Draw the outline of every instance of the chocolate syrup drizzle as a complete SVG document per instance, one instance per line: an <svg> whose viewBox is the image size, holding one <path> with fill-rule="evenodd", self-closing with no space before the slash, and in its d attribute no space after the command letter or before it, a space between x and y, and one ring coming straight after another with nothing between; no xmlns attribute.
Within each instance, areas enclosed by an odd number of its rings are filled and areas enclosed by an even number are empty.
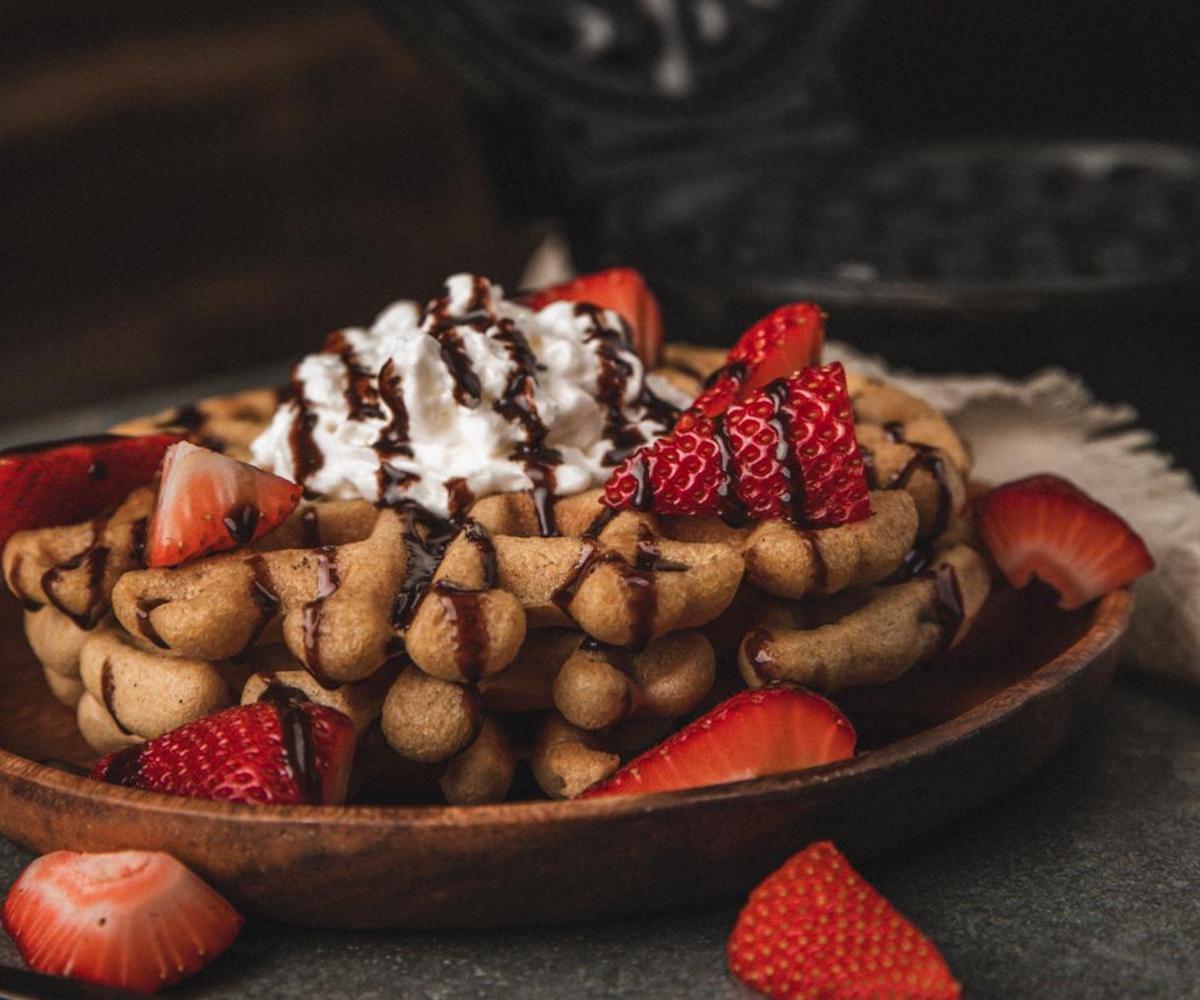
<svg viewBox="0 0 1200 1000"><path fill-rule="evenodd" d="M311 411L304 393L304 385L299 376L299 365L292 371L291 400L295 411L289 435L289 440L293 462L293 480L302 485L324 465L324 455L314 438L314 431L319 419L317 414Z"/></svg>
<svg viewBox="0 0 1200 1000"><path fill-rule="evenodd" d="M242 652L243 654L255 645L264 630L278 613L280 606L280 601L267 562L261 554L250 557L247 563L252 573L249 589L250 596L258 611L259 619L252 631Z"/></svg>
<svg viewBox="0 0 1200 1000"><path fill-rule="evenodd" d="M108 522L107 516L93 521L92 540L85 549L63 562L45 571L40 580L41 588L47 599L56 609L69 618L82 630L92 630L107 612L107 606L103 599L102 584L110 553L110 548L99 544ZM85 566L88 586L88 599L83 612L77 613L68 608L57 595L56 588L64 573L75 570Z"/></svg>
<svg viewBox="0 0 1200 1000"><path fill-rule="evenodd" d="M318 507L314 505L304 509L299 517L301 532L301 543L303 548L314 548L320 546L320 531Z"/></svg>
<svg viewBox="0 0 1200 1000"><path fill-rule="evenodd" d="M329 678L322 670L320 649L320 632L325 603L336 591L340 585L340 579L336 563L337 551L335 547L323 547L315 550L317 584L315 598L304 605L302 610L303 634L306 667L312 676L326 689L333 689L339 686L338 682Z"/></svg>
<svg viewBox="0 0 1200 1000"><path fill-rule="evenodd" d="M806 514L806 509L803 473L797 462L795 450L791 445L791 433L790 420L786 406L790 394L786 379L779 379L768 384L763 390L774 402L770 422L776 433L776 458L780 465L783 476L788 485L788 491L779 498L788 508L790 521L803 527L810 524Z"/></svg>
<svg viewBox="0 0 1200 1000"><path fill-rule="evenodd" d="M140 769L140 762L145 744L137 744L125 748L112 755L106 768L102 780L106 783L126 787L136 787L135 779Z"/></svg>
<svg viewBox="0 0 1200 1000"><path fill-rule="evenodd" d="M374 445L375 450L382 455L393 455L412 457L413 451L410 443L409 418L403 395L403 375L396 371L393 360L389 359L382 368L379 377L379 393L391 414L391 421L382 431L379 438Z"/></svg>
<svg viewBox="0 0 1200 1000"><path fill-rule="evenodd" d="M115 685L111 660L105 659L101 669L101 690L103 703L113 721L121 733L125 735L134 735L124 725L119 718L115 710L114 703Z"/></svg>
<svg viewBox="0 0 1200 1000"><path fill-rule="evenodd" d="M310 700L300 689L270 681L257 700L275 707L279 720L285 761L306 801L311 804L321 804L324 798L321 780L316 764L316 742L312 733L311 720L303 705Z"/></svg>
<svg viewBox="0 0 1200 1000"><path fill-rule="evenodd" d="M169 645L156 630L150 618L151 612L156 608L168 603L168 599L139 597L136 602L135 609L135 619L139 632L154 645L163 649L169 649Z"/></svg>
<svg viewBox="0 0 1200 1000"><path fill-rule="evenodd" d="M384 414L379 404L380 393L372 384L372 373L363 367L354 348L344 330L338 330L329 335L323 347L324 352L339 355L347 371L347 387L344 393L348 408L348 419L356 421L367 419L383 419Z"/></svg>
<svg viewBox="0 0 1200 1000"><path fill-rule="evenodd" d="M225 515L223 519L223 524L231 539L236 546L245 546L253 539L260 519L260 512L257 506L247 502L235 508Z"/></svg>

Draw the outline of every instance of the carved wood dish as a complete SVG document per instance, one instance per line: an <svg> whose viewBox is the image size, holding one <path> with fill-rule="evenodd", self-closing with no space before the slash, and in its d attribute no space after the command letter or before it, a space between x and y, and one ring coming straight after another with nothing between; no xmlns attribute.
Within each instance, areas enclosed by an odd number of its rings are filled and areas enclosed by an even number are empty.
<svg viewBox="0 0 1200 1000"><path fill-rule="evenodd" d="M833 838L852 859L885 852L925 834L1017 783L1043 762L1065 739L1079 715L1109 682L1133 602L1128 591L1118 591L1072 613L1057 610L1041 590L997 590L968 639L940 663L924 666L885 687L846 692L836 699L860 731L860 753L852 760L803 772L671 794L568 802L531 801L482 806L258 807L161 796L90 781L70 771L94 762L68 711L53 700L25 643L15 600L0 605L0 833L34 850L143 848L169 851L211 881L246 911L298 924L338 927L455 927L539 924L676 908L740 892L814 838Z"/></svg>

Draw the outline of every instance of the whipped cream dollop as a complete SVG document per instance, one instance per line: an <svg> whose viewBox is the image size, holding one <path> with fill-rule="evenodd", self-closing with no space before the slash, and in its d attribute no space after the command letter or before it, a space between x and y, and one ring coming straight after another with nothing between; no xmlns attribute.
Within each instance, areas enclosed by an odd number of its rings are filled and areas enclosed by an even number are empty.
<svg viewBox="0 0 1200 1000"><path fill-rule="evenodd" d="M502 288L477 275L459 274L447 279L444 296L423 307L405 300L388 307L369 329L349 328L331 334L322 351L305 357L293 370L291 395L251 447L256 465L302 484L309 492L336 499L360 498L393 505L416 504L442 517L456 517L472 499L501 492L532 491L545 534L549 498L600 486L617 463L633 449L664 434L690 400L664 380L648 374L632 346L623 319L613 311L561 300L536 311L504 297Z"/></svg>

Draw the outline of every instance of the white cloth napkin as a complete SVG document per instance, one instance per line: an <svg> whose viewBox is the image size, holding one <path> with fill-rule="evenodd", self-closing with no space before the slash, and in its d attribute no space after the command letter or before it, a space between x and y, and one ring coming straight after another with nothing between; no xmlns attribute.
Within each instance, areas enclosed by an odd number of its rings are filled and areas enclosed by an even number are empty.
<svg viewBox="0 0 1200 1000"><path fill-rule="evenodd" d="M1021 382L990 375L923 375L891 369L881 359L860 354L847 344L829 343L827 358L885 378L944 411L970 444L975 461L974 476L995 484L1039 472L1052 472L1070 480L1126 518L1144 538L1158 566L1136 584L1136 612L1123 646L1123 661L1148 671L1200 686L1200 496L1189 473L1172 468L1168 457L1154 448L1154 433L1136 426L1136 413L1131 407L1098 404L1080 378L1059 369L1045 370ZM527 265L520 287L534 288L567 279L573 274L568 248L560 236L552 235L536 250Z"/></svg>

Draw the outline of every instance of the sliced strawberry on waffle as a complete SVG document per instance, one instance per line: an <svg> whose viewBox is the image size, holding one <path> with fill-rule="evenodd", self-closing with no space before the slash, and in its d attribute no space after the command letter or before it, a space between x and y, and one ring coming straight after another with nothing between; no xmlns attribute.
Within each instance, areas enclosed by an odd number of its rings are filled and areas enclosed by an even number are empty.
<svg viewBox="0 0 1200 1000"><path fill-rule="evenodd" d="M740 692L636 758L607 779L582 792L582 798L662 792L720 784L803 769L853 757L857 738L852 725L830 701L803 689L781 685L769 685L762 688Z"/></svg>
<svg viewBox="0 0 1200 1000"><path fill-rule="evenodd" d="M728 518L787 519L809 527L828 527L866 518L870 513L869 493L842 367L838 364L807 369L751 394L714 419L698 414L680 422L673 432L634 453L615 469L605 488L604 502L615 509L643 509L665 514L718 515Z"/></svg>
<svg viewBox="0 0 1200 1000"><path fill-rule="evenodd" d="M782 306L758 321L745 331L726 357L726 363L712 375L705 389L688 411L714 417L726 411L735 400L780 378L786 378L807 367L819 364L824 342L824 315L814 303L801 302Z"/></svg>
<svg viewBox="0 0 1200 1000"><path fill-rule="evenodd" d="M1014 587L1023 587L1036 575L1060 594L1060 605L1068 611L1127 584L1154 568L1154 561L1141 537L1117 514L1058 476L1042 474L1005 484L987 493L978 503L978 531L1003 574Z"/></svg>
<svg viewBox="0 0 1200 1000"><path fill-rule="evenodd" d="M285 520L300 502L301 486L231 458L183 441L170 448L164 457L160 487L147 533L146 562L151 567L173 566L204 554L235 548L262 537Z"/></svg>
<svg viewBox="0 0 1200 1000"><path fill-rule="evenodd" d="M171 856L163 853L138 851L98 854L57 851L35 860L16 881L3 904L2 921L28 968L117 989L151 993L199 971L229 947L240 931L243 919L224 898Z"/></svg>
<svg viewBox="0 0 1200 1000"><path fill-rule="evenodd" d="M120 503L131 491L153 479L166 448L181 440L176 434L136 437L108 435L15 448L0 452L0 548L15 531L76 523L91 518Z"/></svg>
<svg viewBox="0 0 1200 1000"><path fill-rule="evenodd" d="M317 704L260 702L232 708L200 719L140 745L102 757L90 774L93 779L136 789L188 797L265 804L339 803L345 799L356 738L351 721L341 713Z"/></svg>
<svg viewBox="0 0 1200 1000"><path fill-rule="evenodd" d="M818 841L797 854L754 889L729 938L726 950L729 967L735 976L756 991L778 1000L862 1000L873 997L894 1000L957 1000L963 993L936 947L852 868L832 843Z"/></svg>
<svg viewBox="0 0 1200 1000"><path fill-rule="evenodd" d="M540 309L554 302L562 300L587 303L616 311L629 323L633 333L632 340L640 358L649 369L656 365L663 340L663 326L659 304L640 273L630 267L617 267L582 276L566 282L534 291L526 297L527 304L533 309Z"/></svg>
<svg viewBox="0 0 1200 1000"><path fill-rule="evenodd" d="M869 493L842 366L836 363L824 367L808 368L790 378L778 380L732 405L725 416L728 437L733 447L732 463L737 472L736 493L754 519L787 519L820 529L862 519L870 515Z"/></svg>

